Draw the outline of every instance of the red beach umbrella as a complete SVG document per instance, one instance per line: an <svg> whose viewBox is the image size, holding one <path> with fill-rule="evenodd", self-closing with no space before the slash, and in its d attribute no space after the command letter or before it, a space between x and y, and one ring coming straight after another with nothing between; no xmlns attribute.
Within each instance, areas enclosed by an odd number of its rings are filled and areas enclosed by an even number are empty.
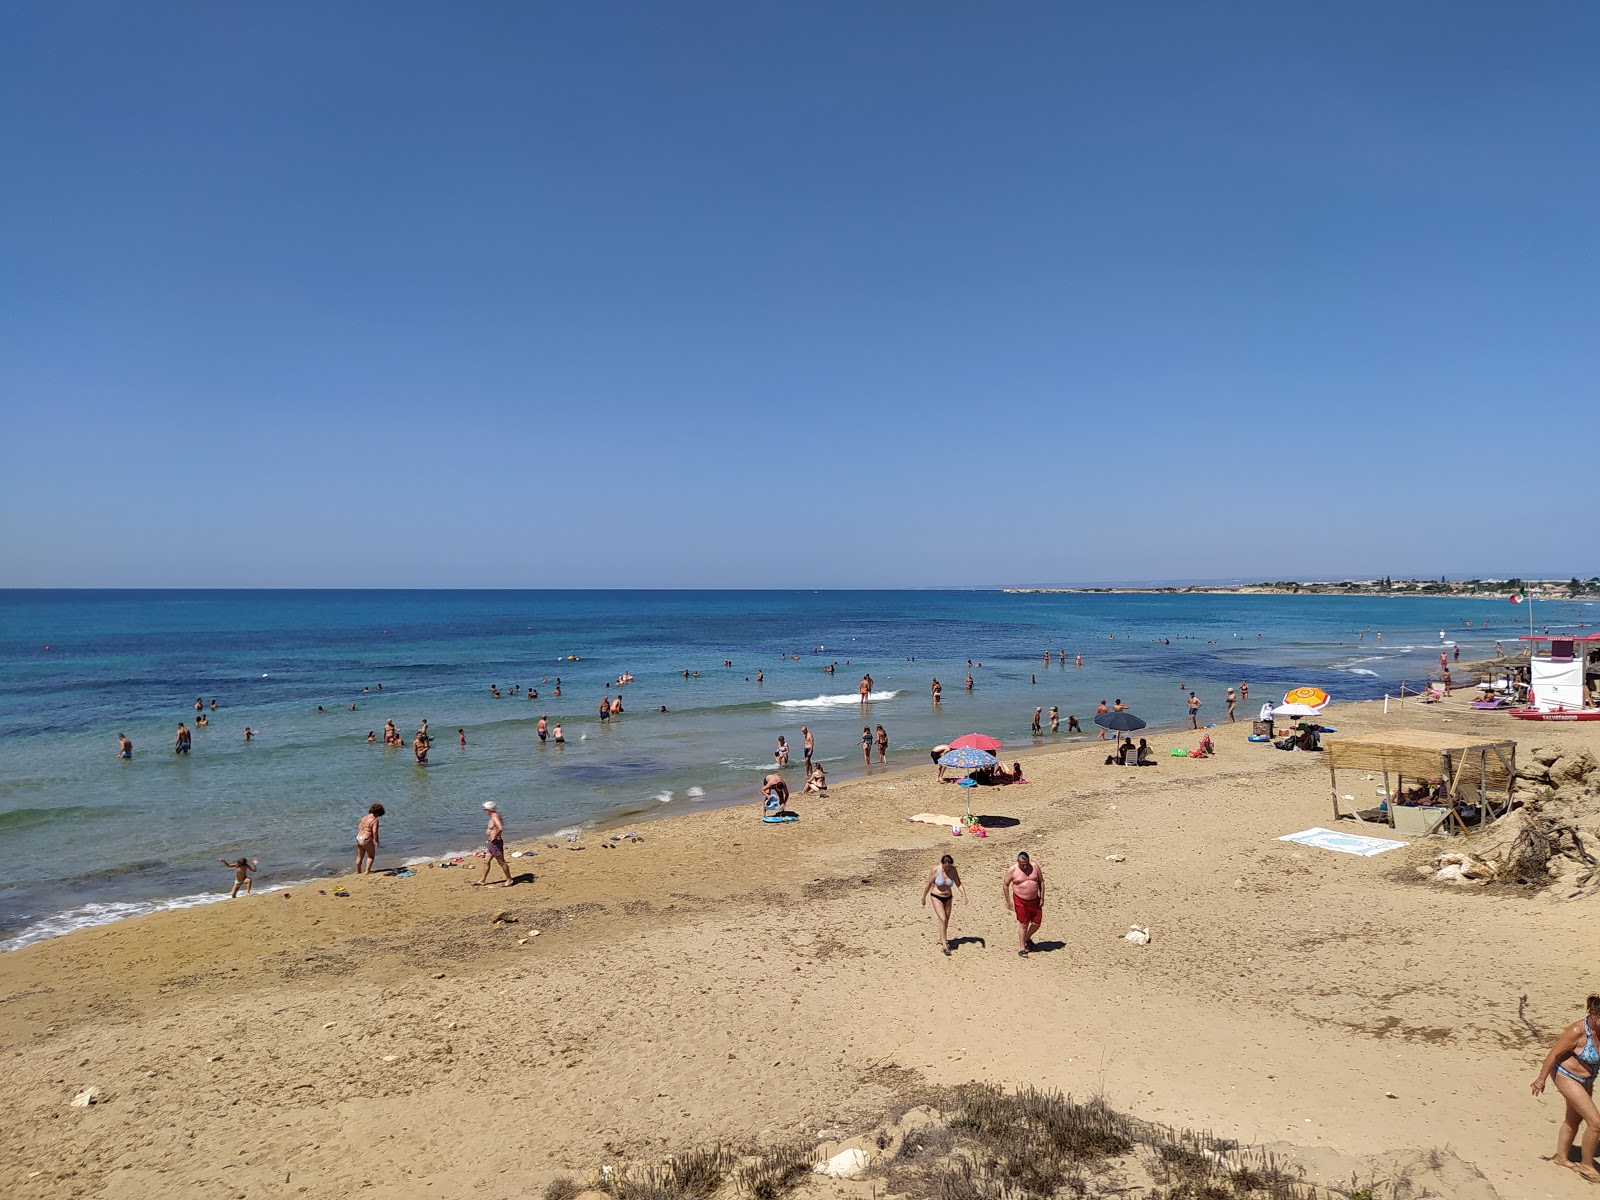
<svg viewBox="0 0 1600 1200"><path fill-rule="evenodd" d="M972 733L953 740L950 744L951 749L971 748L989 752L995 751L1003 747L1003 742L988 735Z"/></svg>

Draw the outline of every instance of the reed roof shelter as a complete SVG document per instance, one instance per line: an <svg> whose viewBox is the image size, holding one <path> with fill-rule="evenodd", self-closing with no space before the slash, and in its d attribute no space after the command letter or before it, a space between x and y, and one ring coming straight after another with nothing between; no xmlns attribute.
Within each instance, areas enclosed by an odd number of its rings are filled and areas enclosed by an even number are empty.
<svg viewBox="0 0 1600 1200"><path fill-rule="evenodd" d="M1425 805L1447 810L1442 823L1448 831L1469 832L1474 825L1480 829L1510 810L1516 769L1516 741L1474 742L1455 735L1423 730L1407 730L1328 739L1323 745L1330 771L1335 821L1346 815L1362 821L1370 818L1340 799L1338 771L1382 772L1387 805L1382 819L1395 828L1397 803L1408 782L1429 787L1432 795ZM1469 822L1463 808L1475 809L1476 822Z"/></svg>

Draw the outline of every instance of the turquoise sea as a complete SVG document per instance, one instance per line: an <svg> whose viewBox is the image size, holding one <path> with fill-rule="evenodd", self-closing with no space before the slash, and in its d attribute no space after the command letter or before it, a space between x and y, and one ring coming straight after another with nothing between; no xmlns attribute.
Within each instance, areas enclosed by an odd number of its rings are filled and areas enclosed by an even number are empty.
<svg viewBox="0 0 1600 1200"><path fill-rule="evenodd" d="M260 857L265 888L349 868L357 818L375 800L387 806L380 867L474 845L481 831L481 801L498 800L513 840L750 799L782 733L799 753L800 727L808 724L833 778L860 772L858 681L870 671L876 695L867 718L888 728L891 766L927 762L926 747L970 731L991 732L1025 754L1032 708L1054 705L1088 723L1098 699L1122 699L1155 728L1185 726L1184 686L1199 691L1205 721L1225 717L1224 689L1248 679L1253 709L1292 686L1315 683L1341 699L1369 699L1435 669L1441 642L1460 642L1468 660L1527 630L1527 611L1500 600L1197 595L1035 595L969 591L860 592L298 591L0 591L0 949L146 910L225 898L232 877L218 857ZM391 717L408 740L425 717L436 739L429 766L416 766L409 751L365 743ZM1539 626L1593 624L1592 604L1539 604ZM195 698L204 698L210 727L194 730L192 755L171 752L178 721L193 725ZM595 706L623 671L625 715L602 725ZM533 729L540 713L564 724L567 745L540 744ZM115 757L118 731L136 744L132 762ZM506 694L513 685L538 688L540 700ZM945 687L938 709L928 695L935 675ZM962 687L970 658L975 689Z"/></svg>

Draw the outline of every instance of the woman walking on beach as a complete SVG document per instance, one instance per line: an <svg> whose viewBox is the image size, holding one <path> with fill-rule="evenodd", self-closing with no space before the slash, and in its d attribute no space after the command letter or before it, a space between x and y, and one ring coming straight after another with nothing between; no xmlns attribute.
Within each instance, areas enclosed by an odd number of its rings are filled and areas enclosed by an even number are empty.
<svg viewBox="0 0 1600 1200"><path fill-rule="evenodd" d="M354 873L370 873L375 863L376 852L379 846L379 830L380 818L385 815L386 810L381 803L373 803L361 820L356 839L358 858Z"/></svg>
<svg viewBox="0 0 1600 1200"><path fill-rule="evenodd" d="M1600 1067L1600 995L1589 995L1586 1000L1586 1016L1562 1032L1545 1058L1531 1087L1532 1095L1541 1096L1548 1080L1553 1080L1566 1104L1552 1160L1575 1171L1591 1182L1600 1182L1600 1174L1593 1165L1596 1148L1600 1140L1600 1116L1593 1095L1596 1074ZM1585 1126L1578 1163L1570 1162L1570 1151L1580 1123Z"/></svg>
<svg viewBox="0 0 1600 1200"><path fill-rule="evenodd" d="M870 766L874 737L873 732L870 726L864 725L860 741L863 754L864 764Z"/></svg>
<svg viewBox="0 0 1600 1200"><path fill-rule="evenodd" d="M927 907L931 897L934 915L939 927L939 945L945 957L951 954L948 931L948 924L953 906L954 892L959 889L964 905L969 903L958 871L951 855L945 854L941 858L938 866L929 871L921 899L921 906Z"/></svg>
<svg viewBox="0 0 1600 1200"><path fill-rule="evenodd" d="M886 758L889 741L887 733L883 725L877 723L875 739L878 755L878 760L880 765L886 764Z"/></svg>

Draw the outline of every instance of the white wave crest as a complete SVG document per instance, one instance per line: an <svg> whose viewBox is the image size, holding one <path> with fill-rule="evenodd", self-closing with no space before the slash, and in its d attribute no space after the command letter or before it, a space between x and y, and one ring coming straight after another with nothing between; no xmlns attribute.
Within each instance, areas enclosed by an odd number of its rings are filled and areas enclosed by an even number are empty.
<svg viewBox="0 0 1600 1200"><path fill-rule="evenodd" d="M1343 670L1358 666L1364 663L1383 661L1390 656L1381 653L1377 654L1347 658L1331 663L1331 669Z"/></svg>
<svg viewBox="0 0 1600 1200"><path fill-rule="evenodd" d="M860 704L861 699L858 693L837 695L820 695L807 699L786 700L773 702L775 707L801 709L843 707ZM873 702L887 701L901 694L899 690L870 692L868 699Z"/></svg>
<svg viewBox="0 0 1600 1200"><path fill-rule="evenodd" d="M160 911L192 907L228 899L227 892L190 895L157 901L89 903L54 914L26 927L9 939L0 942L0 952L13 950L32 943L63 935L77 930L111 923L123 919Z"/></svg>
<svg viewBox="0 0 1600 1200"><path fill-rule="evenodd" d="M686 790L686 795L691 798L701 798L706 794L703 788L696 786L692 786Z"/></svg>
<svg viewBox="0 0 1600 1200"><path fill-rule="evenodd" d="M1378 673L1369 669L1361 668L1349 668L1348 673L1367 676L1377 677Z"/></svg>

